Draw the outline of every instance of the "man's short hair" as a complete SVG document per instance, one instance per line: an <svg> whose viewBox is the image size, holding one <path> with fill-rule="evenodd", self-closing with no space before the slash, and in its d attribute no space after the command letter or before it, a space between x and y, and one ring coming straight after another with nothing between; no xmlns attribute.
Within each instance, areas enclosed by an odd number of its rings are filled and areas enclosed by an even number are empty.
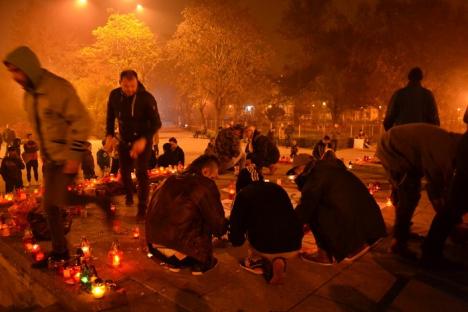
<svg viewBox="0 0 468 312"><path fill-rule="evenodd" d="M330 140L330 137L327 135L326 135L322 138L325 140Z"/></svg>
<svg viewBox="0 0 468 312"><path fill-rule="evenodd" d="M131 80L134 79L138 79L138 75L137 75L136 71L132 70L125 70L120 73L120 81L124 80L122 79L127 79Z"/></svg>
<svg viewBox="0 0 468 312"><path fill-rule="evenodd" d="M202 172L203 168L215 165L215 166L219 167L220 165L219 159L214 155L209 155L205 154L200 156L193 161L184 172L185 174L189 174L202 175Z"/></svg>
<svg viewBox="0 0 468 312"><path fill-rule="evenodd" d="M408 77L409 81L418 82L422 80L423 78L423 73L421 69L422 68L416 67L412 69L411 69L409 73L408 72Z"/></svg>
<svg viewBox="0 0 468 312"><path fill-rule="evenodd" d="M169 140L169 142L171 142L177 144L178 143L176 138L175 137L171 137Z"/></svg>

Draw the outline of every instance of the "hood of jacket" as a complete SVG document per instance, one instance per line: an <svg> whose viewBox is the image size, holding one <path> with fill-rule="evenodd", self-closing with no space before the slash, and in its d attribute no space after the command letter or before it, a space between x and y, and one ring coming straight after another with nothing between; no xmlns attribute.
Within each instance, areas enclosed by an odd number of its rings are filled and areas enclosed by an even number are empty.
<svg viewBox="0 0 468 312"><path fill-rule="evenodd" d="M22 46L17 48L11 52L5 57L4 62L5 65L10 64L18 68L25 73L32 83L34 89L36 88L42 78L43 72L39 59L36 55L30 48L25 46Z"/></svg>

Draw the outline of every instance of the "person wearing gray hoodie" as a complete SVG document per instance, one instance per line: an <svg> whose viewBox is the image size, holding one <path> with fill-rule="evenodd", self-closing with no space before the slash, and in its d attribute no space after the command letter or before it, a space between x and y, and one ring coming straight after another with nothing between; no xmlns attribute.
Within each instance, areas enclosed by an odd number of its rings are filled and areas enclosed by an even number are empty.
<svg viewBox="0 0 468 312"><path fill-rule="evenodd" d="M42 261L33 263L33 267L38 268L46 267L49 257L56 261L69 258L62 217L61 208L66 202L67 196L67 185L70 185L79 169L82 155L86 150L85 144L88 138L91 120L89 115L71 83L41 67L40 61L36 55L30 48L23 46L15 49L5 57L4 64L14 80L25 89L24 105L29 121L39 141L40 150L44 163L44 191L43 204L49 226L52 243L52 251L46 255Z"/></svg>

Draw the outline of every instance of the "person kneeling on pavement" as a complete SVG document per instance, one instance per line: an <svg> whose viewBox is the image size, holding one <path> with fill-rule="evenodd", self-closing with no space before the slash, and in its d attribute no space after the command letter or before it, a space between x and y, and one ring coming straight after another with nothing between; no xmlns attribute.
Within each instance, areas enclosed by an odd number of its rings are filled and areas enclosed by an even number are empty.
<svg viewBox="0 0 468 312"><path fill-rule="evenodd" d="M254 274L263 274L268 282L272 284L282 284L284 280L284 274L286 270L287 259L298 255L301 246L303 234L302 227L295 213L287 193L282 187L274 183L264 181L262 177L252 165L240 171L236 186L238 193L236 197L230 218L230 224L229 239L234 246L241 246L247 238L249 246L247 258L241 260L240 266Z"/></svg>
<svg viewBox="0 0 468 312"><path fill-rule="evenodd" d="M191 268L193 275L200 275L211 269L217 264L217 260L213 255L212 236L220 237L226 233L227 225L222 204L220 198L220 194L214 180L218 175L219 162L215 156L203 155L196 159L182 175L168 177L152 196L146 220L146 237L150 253L166 264L171 271L176 272L185 267Z"/></svg>
<svg viewBox="0 0 468 312"><path fill-rule="evenodd" d="M324 265L330 265L343 260L353 260L364 254L370 246L386 235L385 224L379 207L365 185L355 175L348 171L342 161L328 156L323 160L316 161L306 154L299 154L294 160L292 169L288 171L287 175L297 175L296 182L301 193L301 201L296 210L300 221L309 226L315 238L318 248L318 252L313 254L300 254L303 260Z"/></svg>

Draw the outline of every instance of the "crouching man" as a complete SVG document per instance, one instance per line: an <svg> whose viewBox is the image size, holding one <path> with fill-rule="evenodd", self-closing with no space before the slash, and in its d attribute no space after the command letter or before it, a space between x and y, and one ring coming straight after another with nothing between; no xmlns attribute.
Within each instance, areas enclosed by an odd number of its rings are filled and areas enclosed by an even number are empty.
<svg viewBox="0 0 468 312"><path fill-rule="evenodd" d="M300 154L294 159L293 166L288 175L297 174L296 183L301 193L301 201L296 210L300 221L310 227L318 246L318 252L314 254L302 254L302 260L323 265L330 265L343 260L353 260L364 254L370 247L381 238L386 236L385 224L379 207L364 184L353 173L349 172L341 161L333 157L334 153L330 150L324 160L316 161L306 154Z"/></svg>
<svg viewBox="0 0 468 312"><path fill-rule="evenodd" d="M237 194L230 218L230 229L229 238L234 246L241 246L247 238L249 245L248 257L241 261L240 266L255 274L263 274L270 284L283 284L287 259L298 255L301 245L303 234L302 227L295 213L287 193L282 187L274 183L264 181L254 167L248 167L240 171L237 183Z"/></svg>
<svg viewBox="0 0 468 312"><path fill-rule="evenodd" d="M213 255L212 236L222 236L226 231L227 225L222 204L220 200L220 194L214 180L218 175L219 162L215 156L203 155L196 159L181 176L173 176L166 179L156 192L152 195L146 221L146 236L150 252L161 261L165 262L171 271L176 272L183 268L187 267L191 269L193 275L200 275L215 267L217 260Z"/></svg>

